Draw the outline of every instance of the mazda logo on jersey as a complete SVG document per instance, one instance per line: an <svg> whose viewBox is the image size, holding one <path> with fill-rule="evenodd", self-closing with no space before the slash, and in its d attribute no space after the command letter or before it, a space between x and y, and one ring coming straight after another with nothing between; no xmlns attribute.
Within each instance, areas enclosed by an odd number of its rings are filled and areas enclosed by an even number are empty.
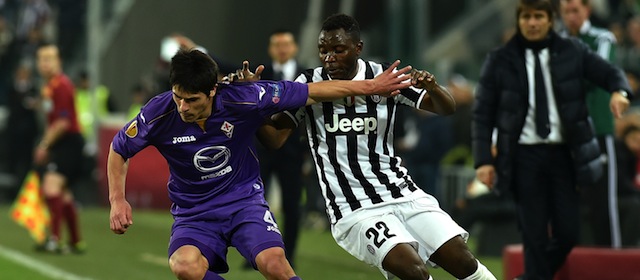
<svg viewBox="0 0 640 280"><path fill-rule="evenodd" d="M195 153L193 159L193 163L196 168L201 172L206 173L210 173L215 172L215 173L207 175L204 179L221 176L230 172L231 170L231 166L227 166L231 155L231 150L224 146L212 146L201 149ZM217 174L221 172L221 174Z"/></svg>
<svg viewBox="0 0 640 280"><path fill-rule="evenodd" d="M325 122L325 128L328 133L345 134L350 133L363 134L367 135L371 133L376 133L377 125L377 120L375 117L364 114L356 114L352 116L341 115L337 114L333 114L330 124Z"/></svg>

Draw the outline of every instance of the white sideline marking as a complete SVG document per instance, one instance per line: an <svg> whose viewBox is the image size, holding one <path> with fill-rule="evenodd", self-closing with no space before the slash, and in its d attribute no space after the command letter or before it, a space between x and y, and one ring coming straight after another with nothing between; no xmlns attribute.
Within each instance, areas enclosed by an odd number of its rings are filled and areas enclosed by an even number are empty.
<svg viewBox="0 0 640 280"><path fill-rule="evenodd" d="M0 255L23 266L31 269L36 271L42 275L49 277L53 279L72 280L92 280L92 279L73 274L69 272L60 269L49 264L45 263L14 250L5 247L0 244Z"/></svg>

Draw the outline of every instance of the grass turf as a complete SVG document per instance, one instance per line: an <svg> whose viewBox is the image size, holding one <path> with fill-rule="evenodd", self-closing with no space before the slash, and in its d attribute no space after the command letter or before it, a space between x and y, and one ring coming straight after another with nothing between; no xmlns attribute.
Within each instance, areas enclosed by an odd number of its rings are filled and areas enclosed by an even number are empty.
<svg viewBox="0 0 640 280"><path fill-rule="evenodd" d="M175 279L167 266L167 253L168 237L172 219L168 211L146 211L134 209L134 224L125 235L115 235L109 229L109 208L89 208L81 209L80 214L82 232L88 246L88 252L83 255L58 255L38 253L33 250L34 244L26 230L15 223L8 216L9 206L0 204L0 249L5 248L74 275L97 280L117 279L122 280ZM377 269L360 262L336 245L329 232L313 230L303 230L300 237L296 259L296 271L304 280L325 279L384 279ZM52 279L70 279L62 277L48 277L33 269L25 266L0 253L0 279L12 280L17 279L45 280ZM242 269L243 258L231 247L228 256L230 272L222 275L225 279L239 279L243 280L264 279L258 271ZM491 270L498 279L502 279L502 266L500 258L479 256L480 260ZM430 269L434 279L455 279L441 269Z"/></svg>

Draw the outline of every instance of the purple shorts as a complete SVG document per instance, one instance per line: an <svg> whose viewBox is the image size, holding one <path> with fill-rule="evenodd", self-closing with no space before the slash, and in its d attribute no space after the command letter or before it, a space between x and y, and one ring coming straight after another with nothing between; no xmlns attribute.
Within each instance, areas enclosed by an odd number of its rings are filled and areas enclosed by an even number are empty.
<svg viewBox="0 0 640 280"><path fill-rule="evenodd" d="M274 247L284 248L281 234L273 216L266 204L255 204L240 209L236 212L229 215L225 220L182 221L178 220L173 224L168 253L170 257L179 247L186 245L192 245L197 247L207 259L209 263L209 270L218 273L224 273L230 271L226 259L229 246L235 247L242 256L250 262L255 270L257 267L255 261L257 254L266 249Z"/></svg>

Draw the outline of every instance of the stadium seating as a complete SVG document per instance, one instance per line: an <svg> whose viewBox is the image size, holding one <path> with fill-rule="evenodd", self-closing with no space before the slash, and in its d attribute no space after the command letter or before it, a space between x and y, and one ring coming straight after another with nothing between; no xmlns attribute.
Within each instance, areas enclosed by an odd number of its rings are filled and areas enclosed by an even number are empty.
<svg viewBox="0 0 640 280"><path fill-rule="evenodd" d="M603 279L614 280L618 279L635 280L640 280L640 248L628 249L593 248L581 247L577 247L572 250L565 264L557 274L554 280L576 280ZM513 279L524 272L524 266L522 246L518 244L506 246L503 252L503 259L504 279Z"/></svg>

